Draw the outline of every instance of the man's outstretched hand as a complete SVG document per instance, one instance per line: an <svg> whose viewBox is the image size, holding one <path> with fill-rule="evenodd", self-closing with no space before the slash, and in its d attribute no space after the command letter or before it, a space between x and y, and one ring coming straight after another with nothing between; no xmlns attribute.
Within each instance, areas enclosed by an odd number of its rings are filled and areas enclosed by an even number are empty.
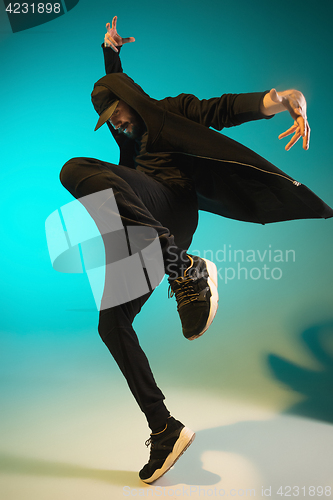
<svg viewBox="0 0 333 500"><path fill-rule="evenodd" d="M309 149L310 133L310 129L306 114L307 104L304 96L300 91L292 90L279 93L273 88L270 92L272 100L276 102L279 102L287 109L294 120L294 125L283 133L279 135L279 139L283 138L293 133L295 134L284 148L288 151L302 136L303 140L303 149Z"/></svg>
<svg viewBox="0 0 333 500"><path fill-rule="evenodd" d="M126 43L130 43L135 41L135 38L132 37L122 38L117 32L116 26L117 22L117 16L115 16L112 20L112 26L110 26L110 22L106 24L107 33L105 34L104 41L104 45L105 47L109 47L116 52L118 52L117 46L121 46Z"/></svg>
<svg viewBox="0 0 333 500"><path fill-rule="evenodd" d="M265 95L263 102L263 107L262 111L266 115L274 114L283 111L287 110L290 114L294 121L294 125L283 133L279 135L279 140L289 135L294 134L290 141L284 148L288 151L302 136L303 140L303 149L309 149L310 133L310 129L306 114L307 106L304 95L299 91L294 89L278 92L273 88L269 93Z"/></svg>

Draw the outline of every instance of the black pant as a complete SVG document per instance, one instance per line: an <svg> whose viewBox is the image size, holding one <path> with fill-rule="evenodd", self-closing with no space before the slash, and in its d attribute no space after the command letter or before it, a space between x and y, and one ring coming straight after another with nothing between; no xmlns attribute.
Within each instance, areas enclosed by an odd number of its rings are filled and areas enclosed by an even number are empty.
<svg viewBox="0 0 333 500"><path fill-rule="evenodd" d="M65 164L60 175L60 179L65 188L77 199L96 192L111 188L115 197L123 226L150 226L156 230L160 241L166 269L170 256L170 249L172 249L172 262L177 254L180 264L185 250L189 248L198 220L198 208L194 190L169 187L142 172L130 168L112 164L89 158L74 158ZM151 293L121 305L100 311L99 324L99 334L110 351L126 379L130 389L147 419L149 427L153 430L164 425L169 413L163 402L165 396L157 386L146 357L140 346L132 323Z"/></svg>

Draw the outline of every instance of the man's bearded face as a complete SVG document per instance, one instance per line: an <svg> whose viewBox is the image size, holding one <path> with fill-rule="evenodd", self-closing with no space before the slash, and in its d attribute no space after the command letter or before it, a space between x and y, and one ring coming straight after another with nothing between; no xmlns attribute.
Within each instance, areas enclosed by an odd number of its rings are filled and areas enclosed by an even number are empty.
<svg viewBox="0 0 333 500"><path fill-rule="evenodd" d="M141 137L141 136L145 130L145 126L143 121L136 111L132 108L126 103L124 101L120 100L114 112L111 117L108 121L119 133L123 133L128 137L134 139Z"/></svg>

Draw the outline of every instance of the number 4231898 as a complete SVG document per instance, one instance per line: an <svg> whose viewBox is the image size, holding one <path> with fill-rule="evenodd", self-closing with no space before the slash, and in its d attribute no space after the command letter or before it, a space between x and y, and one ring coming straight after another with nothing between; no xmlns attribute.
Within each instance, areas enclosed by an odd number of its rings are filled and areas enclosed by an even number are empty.
<svg viewBox="0 0 333 500"><path fill-rule="evenodd" d="M53 12L53 13L57 14L61 12L61 7L60 3L34 3L30 4L26 3L9 3L7 7L6 6L6 11L11 14L21 14L19 13L25 14L29 13L36 14L41 14L45 13L49 14Z"/></svg>

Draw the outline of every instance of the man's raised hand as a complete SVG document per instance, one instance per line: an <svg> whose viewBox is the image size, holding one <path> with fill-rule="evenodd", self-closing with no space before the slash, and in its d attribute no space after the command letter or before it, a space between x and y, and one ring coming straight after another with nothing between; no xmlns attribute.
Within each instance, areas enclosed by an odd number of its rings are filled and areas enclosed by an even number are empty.
<svg viewBox="0 0 333 500"><path fill-rule="evenodd" d="M117 16L115 16L112 20L112 26L110 26L110 22L106 24L107 33L105 34L104 41L104 45L105 47L109 47L116 52L118 52L118 51L117 47L121 46L126 43L130 43L135 41L135 38L132 37L122 38L117 32L116 26L117 22Z"/></svg>

